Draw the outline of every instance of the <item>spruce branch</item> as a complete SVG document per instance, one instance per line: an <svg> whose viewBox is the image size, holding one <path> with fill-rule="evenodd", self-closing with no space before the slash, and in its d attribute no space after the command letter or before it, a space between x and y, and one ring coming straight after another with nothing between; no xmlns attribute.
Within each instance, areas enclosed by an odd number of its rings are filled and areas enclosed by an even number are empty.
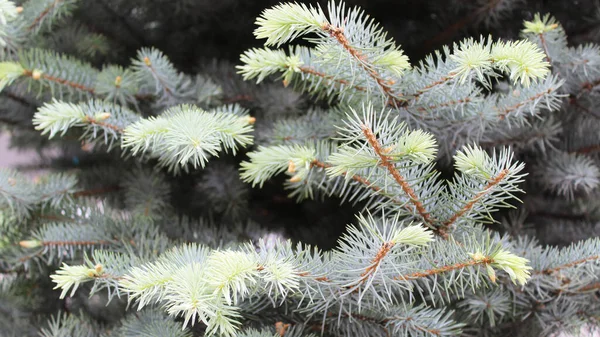
<svg viewBox="0 0 600 337"><path fill-rule="evenodd" d="M418 213L428 226L433 226L433 220L431 216L417 196L414 190L396 168L390 161L388 156L384 152L379 141L369 126L365 125L361 125L361 128L366 139L381 160L379 165L384 166L409 198L410 202L414 205Z"/></svg>
<svg viewBox="0 0 600 337"><path fill-rule="evenodd" d="M124 130L122 143L122 147L131 150L133 155L145 152L159 160L160 165L164 166L177 173L181 169L187 170L189 166L196 168L205 166L210 156L217 156L220 151L236 153L238 148L248 146L252 141L251 133L255 119L249 116L245 110L236 105L227 106L207 112L197 107L190 105L180 105L169 109L160 116L142 120L131 124Z"/></svg>
<svg viewBox="0 0 600 337"><path fill-rule="evenodd" d="M43 1L29 1L24 4L22 16L26 18L27 22L27 31L36 33L44 27L50 27L53 21L70 14L74 9L77 2L76 0L45 0Z"/></svg>

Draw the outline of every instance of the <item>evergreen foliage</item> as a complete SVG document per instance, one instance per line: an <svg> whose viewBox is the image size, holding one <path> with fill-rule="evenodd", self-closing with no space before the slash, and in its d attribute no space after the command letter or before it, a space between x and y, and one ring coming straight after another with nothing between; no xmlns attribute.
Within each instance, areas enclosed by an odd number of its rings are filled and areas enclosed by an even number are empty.
<svg viewBox="0 0 600 337"><path fill-rule="evenodd" d="M465 38L415 63L363 9L332 1L325 7L285 2L263 10L253 34L265 44L245 51L235 69L245 82L236 79L232 67L217 62L194 74L181 72L165 53L154 47L141 47L128 63L111 55L113 40L70 18L82 4L73 0L30 0L22 3L0 0L0 122L15 130L12 141L39 149L58 148L63 159L51 161L42 174L0 169L0 328L1 336L298 336L543 336L600 328L599 150L600 48L594 44L569 47L564 29L552 16L538 14L524 23L519 41L491 37ZM269 216L258 200L266 194L275 205L280 182L290 198L306 206L306 200L352 202L342 213L357 212L331 250L324 250L255 220L259 211ZM502 1L476 10L477 21L491 26L520 1ZM568 238L552 245L559 230ZM179 0L181 12L194 4Z"/></svg>

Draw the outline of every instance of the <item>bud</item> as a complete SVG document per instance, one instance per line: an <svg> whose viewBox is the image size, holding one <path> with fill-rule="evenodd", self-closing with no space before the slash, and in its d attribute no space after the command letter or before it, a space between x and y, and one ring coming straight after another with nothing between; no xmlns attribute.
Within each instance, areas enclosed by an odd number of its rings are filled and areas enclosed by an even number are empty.
<svg viewBox="0 0 600 337"><path fill-rule="evenodd" d="M248 124L254 124L256 122L256 118L254 117L250 117L252 116L248 117L248 121L247 119Z"/></svg>
<svg viewBox="0 0 600 337"><path fill-rule="evenodd" d="M483 261L486 258L482 253L478 252L476 253L469 253L469 254L474 261L479 262Z"/></svg>
<svg viewBox="0 0 600 337"><path fill-rule="evenodd" d="M36 248L41 246L42 244L42 242L38 240L22 240L24 241L20 241L19 244L22 248Z"/></svg>
<svg viewBox="0 0 600 337"><path fill-rule="evenodd" d="M122 78L121 76L117 76L115 79L114 83L115 87L119 88L120 87L122 82Z"/></svg>
<svg viewBox="0 0 600 337"><path fill-rule="evenodd" d="M143 58L144 63L148 66L151 66L151 62L149 58L147 56Z"/></svg>
<svg viewBox="0 0 600 337"><path fill-rule="evenodd" d="M288 164L288 168L287 172L290 173L295 173L296 171L296 166L295 164L291 159Z"/></svg>
<svg viewBox="0 0 600 337"><path fill-rule="evenodd" d="M16 179L11 177L7 179L8 184L11 186L15 186L17 181L16 180Z"/></svg>
<svg viewBox="0 0 600 337"><path fill-rule="evenodd" d="M393 151L395 146L393 145L382 149L382 153L384 154L388 154Z"/></svg>
<svg viewBox="0 0 600 337"><path fill-rule="evenodd" d="M103 270L103 265L101 264L96 264L94 268L95 272L99 275L102 274Z"/></svg>
<svg viewBox="0 0 600 337"><path fill-rule="evenodd" d="M31 77L35 80L39 80L41 78L42 74L43 73L39 70L35 69L36 70L33 70Z"/></svg>
<svg viewBox="0 0 600 337"><path fill-rule="evenodd" d="M300 175L296 175L292 177L289 180L290 182L295 183L299 182L303 179L302 178Z"/></svg>
<svg viewBox="0 0 600 337"><path fill-rule="evenodd" d="M97 114L95 119L98 121L102 121L107 119L111 117L111 114L109 112L105 112L103 113Z"/></svg>
<svg viewBox="0 0 600 337"><path fill-rule="evenodd" d="M493 283L496 284L496 274L494 269L489 265L486 266L486 267L488 274L488 276Z"/></svg>
<svg viewBox="0 0 600 337"><path fill-rule="evenodd" d="M275 325L276 333L280 336L284 336L290 325L289 323L285 324L282 322L276 322Z"/></svg>
<svg viewBox="0 0 600 337"><path fill-rule="evenodd" d="M15 8L16 12L18 13L22 13L24 9L23 8L22 6L19 6Z"/></svg>

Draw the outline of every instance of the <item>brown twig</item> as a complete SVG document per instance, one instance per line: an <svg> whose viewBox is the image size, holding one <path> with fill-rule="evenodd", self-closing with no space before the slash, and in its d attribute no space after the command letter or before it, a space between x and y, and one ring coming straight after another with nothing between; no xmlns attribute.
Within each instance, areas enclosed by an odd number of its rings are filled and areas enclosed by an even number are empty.
<svg viewBox="0 0 600 337"><path fill-rule="evenodd" d="M351 176L351 179L355 181L377 193L380 193L384 190L380 187L375 185L367 179L361 176L355 174ZM313 160L311 163L311 167L318 167L324 169L331 167L331 165L321 162L317 160ZM413 212L407 204L397 199L390 196L387 196L390 199L396 204L401 205L410 212ZM344 171L343 176L348 175ZM386 196L385 194L380 195Z"/></svg>
<svg viewBox="0 0 600 337"><path fill-rule="evenodd" d="M79 83L74 82L64 79L52 76L45 74L41 73L40 77L49 81L57 83L77 89L83 91L87 92L91 94L94 94L95 92L94 88L88 87ZM33 77L35 73L31 70L27 70L27 69L23 71L23 76Z"/></svg>
<svg viewBox="0 0 600 337"><path fill-rule="evenodd" d="M425 208L423 204L419 199L415 192L405 179L399 172L394 165L384 153L385 153L376 137L368 126L362 125L363 132L368 142L374 150L381 160L380 165L388 170L388 171L409 198L410 202L414 205L417 211L421 217L431 228L435 228L433 219L432 218Z"/></svg>
<svg viewBox="0 0 600 337"><path fill-rule="evenodd" d="M110 129L111 129L119 133L123 133L123 128L120 127L113 124L106 123L89 116L84 116L84 121L90 124L96 125Z"/></svg>
<svg viewBox="0 0 600 337"><path fill-rule="evenodd" d="M121 188L120 187L116 185L114 186L102 187L100 188L85 190L78 191L73 193L73 197L81 197L99 195L117 191Z"/></svg>
<svg viewBox="0 0 600 337"><path fill-rule="evenodd" d="M61 2L64 0L55 0L50 6L44 9L34 20L30 26L28 26L27 30L30 31L34 29L50 12L53 8L55 8L57 4Z"/></svg>
<svg viewBox="0 0 600 337"><path fill-rule="evenodd" d="M550 88L545 91L537 94L531 97L524 101L522 101L512 106L507 107L502 109L498 111L498 115L500 120L504 120L508 114L514 111L528 103L536 100L546 95L551 93L557 89L555 88Z"/></svg>
<svg viewBox="0 0 600 337"><path fill-rule="evenodd" d="M370 276L374 274L383 260L394 246L394 242L385 242L381 247L374 258L372 259L371 263L365 270L361 275L361 279L359 281L362 285Z"/></svg>
<svg viewBox="0 0 600 337"><path fill-rule="evenodd" d="M581 264L591 261L597 260L600 259L600 255L594 255L586 258L584 258L567 263L556 267L537 271L533 272L536 274L541 274L550 275L558 271L568 268L574 267Z"/></svg>
<svg viewBox="0 0 600 337"><path fill-rule="evenodd" d="M356 90L366 92L367 90L365 87L352 85L349 81L342 79L337 78L334 76L323 73L318 71L313 68L304 66L303 66L299 68L301 72L310 75L326 79L327 80L335 82L343 85L350 86Z"/></svg>
<svg viewBox="0 0 600 337"><path fill-rule="evenodd" d="M580 148L572 152L575 152L573 153L588 154L598 152L600 152L600 144L594 144L596 145L592 145Z"/></svg>
<svg viewBox="0 0 600 337"><path fill-rule="evenodd" d="M102 240L98 240L100 241L41 241L41 245L44 246L82 246L103 245L107 245L111 243L108 241Z"/></svg>
<svg viewBox="0 0 600 337"><path fill-rule="evenodd" d="M492 147L504 145L509 145L517 143L523 143L531 140L534 139L544 138L546 135L542 133L535 133L535 134L527 136L528 137L517 137L502 139L498 141L482 142L478 143L482 147Z"/></svg>
<svg viewBox="0 0 600 337"><path fill-rule="evenodd" d="M476 202L491 191L492 188L500 183L506 176L509 172L509 169L504 169L495 177L490 180L483 190L478 193L467 203L449 219L445 222L443 224L441 228L443 228L444 232L450 229L451 226L461 217L473 208Z"/></svg>
<svg viewBox="0 0 600 337"><path fill-rule="evenodd" d="M357 60L360 66L378 85L388 98L388 103L398 106L403 106L407 103L397 97L401 95L395 93L391 86L395 82L392 80L386 80L375 70L369 64L366 56L358 50L351 46L341 27L337 27L325 22L321 28L328 33L339 42L348 53Z"/></svg>
<svg viewBox="0 0 600 337"><path fill-rule="evenodd" d="M467 261L450 265L435 268L427 270L420 272L416 272L411 274L398 276L394 277L394 279L399 280L413 280L427 277L460 269L463 269L471 266L484 265L488 265L494 262L490 257L485 257L481 259L471 259Z"/></svg>

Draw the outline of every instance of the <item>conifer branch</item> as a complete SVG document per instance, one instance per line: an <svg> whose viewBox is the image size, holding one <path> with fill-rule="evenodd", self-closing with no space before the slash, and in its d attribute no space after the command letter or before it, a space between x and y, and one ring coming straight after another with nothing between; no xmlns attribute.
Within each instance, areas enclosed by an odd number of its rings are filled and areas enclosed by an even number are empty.
<svg viewBox="0 0 600 337"><path fill-rule="evenodd" d="M508 169L504 169L495 177L490 180L483 190L479 192L470 200L458 211L449 219L442 224L443 230L444 232L450 229L450 228L458 219L471 210L477 201L487 194L491 192L493 188L501 182L506 176L509 172Z"/></svg>
<svg viewBox="0 0 600 337"><path fill-rule="evenodd" d="M98 240L100 241L41 241L40 244L42 246L50 246L54 247L61 246L83 246L102 245L106 245L111 244L111 242L103 240Z"/></svg>
<svg viewBox="0 0 600 337"><path fill-rule="evenodd" d="M438 86L440 86L447 83L451 80L455 78L456 74L457 73L451 72L448 75L443 77L439 80L432 83L428 84L422 88L417 90L415 94L411 97L416 100L423 94L432 89Z"/></svg>
<svg viewBox="0 0 600 337"><path fill-rule="evenodd" d="M124 129L116 125L106 123L93 117L87 116L86 115L83 119L84 122L89 124L96 125L113 130L121 134L123 133Z"/></svg>
<svg viewBox="0 0 600 337"><path fill-rule="evenodd" d="M551 275L561 270L570 268L589 262L600 260L600 255L593 255L567 263L551 268L546 269L533 272L536 274L540 274Z"/></svg>
<svg viewBox="0 0 600 337"><path fill-rule="evenodd" d="M389 160L372 130L367 126L363 124L361 127L368 142L374 150L381 160L380 165L388 170L388 171L409 198L410 202L414 205L417 211L421 217L430 228L435 228L432 217L431 216L417 196L415 192L401 174Z"/></svg>
<svg viewBox="0 0 600 337"><path fill-rule="evenodd" d="M299 69L302 73L326 79L326 80L341 84L346 86L350 86L356 90L364 92L368 91L366 87L354 85L348 81L343 79L337 78L334 76L326 74L322 72L318 71L313 68L305 66L300 66Z"/></svg>
<svg viewBox="0 0 600 337"><path fill-rule="evenodd" d="M118 191L121 188L118 186L106 186L108 187L104 187L93 189L83 190L77 191L73 193L73 197L83 197L99 195Z"/></svg>
<svg viewBox="0 0 600 337"><path fill-rule="evenodd" d="M539 37L542 48L545 54L549 64L552 65L552 60L548 51L548 47L543 33L539 33L538 36Z"/></svg>
<svg viewBox="0 0 600 337"><path fill-rule="evenodd" d="M579 148L573 151L573 152L583 154L589 154L593 153L600 152L600 144L593 144L595 145L591 145Z"/></svg>
<svg viewBox="0 0 600 337"><path fill-rule="evenodd" d="M48 74L36 72L35 70L25 69L23 75L31 78L35 80L39 80L41 78L56 83L89 93L93 95L95 94L94 88L89 87L83 84L77 83L66 79L48 75Z"/></svg>
<svg viewBox="0 0 600 337"><path fill-rule="evenodd" d="M27 28L28 32L34 30L55 7L60 4L63 0L54 0L51 4L51 5L45 8L33 21Z"/></svg>
<svg viewBox="0 0 600 337"><path fill-rule="evenodd" d="M383 92L388 98L388 102L392 102L400 106L406 103L397 97L402 96L395 93L390 85L394 83L394 81L388 79L384 79L373 67L369 62L369 60L358 50L351 46L341 27L337 27L328 23L322 24L322 29L336 39L345 50L354 58L358 61L360 66L364 69L371 78L375 80Z"/></svg>
<svg viewBox="0 0 600 337"><path fill-rule="evenodd" d="M470 267L481 265L489 265L493 263L493 259L486 257L481 258L472 258L463 262L455 263L457 264L447 265L409 274L396 276L395 275L394 279L403 281L416 280L457 270L461 270Z"/></svg>
<svg viewBox="0 0 600 337"><path fill-rule="evenodd" d="M376 193L379 193L383 191L382 188L374 184L367 179L357 174L352 174L351 179L372 190ZM331 165L319 161L315 159L311 162L311 166L317 167L325 169L332 167ZM410 211L409 207L399 200L390 196L386 196L389 198L395 203L399 205L403 205L403 207ZM347 176L347 172L342 174ZM381 194L385 196L387 195Z"/></svg>
<svg viewBox="0 0 600 337"><path fill-rule="evenodd" d="M539 93L531 97L524 101L518 103L512 106L500 108L498 110L498 118L503 121L508 115L522 107L543 97L551 94L557 90L557 88L552 87L544 91Z"/></svg>
<svg viewBox="0 0 600 337"><path fill-rule="evenodd" d="M600 290L600 282L594 282L596 283L592 283L578 289L577 290L576 292L579 293L594 291L596 291Z"/></svg>

